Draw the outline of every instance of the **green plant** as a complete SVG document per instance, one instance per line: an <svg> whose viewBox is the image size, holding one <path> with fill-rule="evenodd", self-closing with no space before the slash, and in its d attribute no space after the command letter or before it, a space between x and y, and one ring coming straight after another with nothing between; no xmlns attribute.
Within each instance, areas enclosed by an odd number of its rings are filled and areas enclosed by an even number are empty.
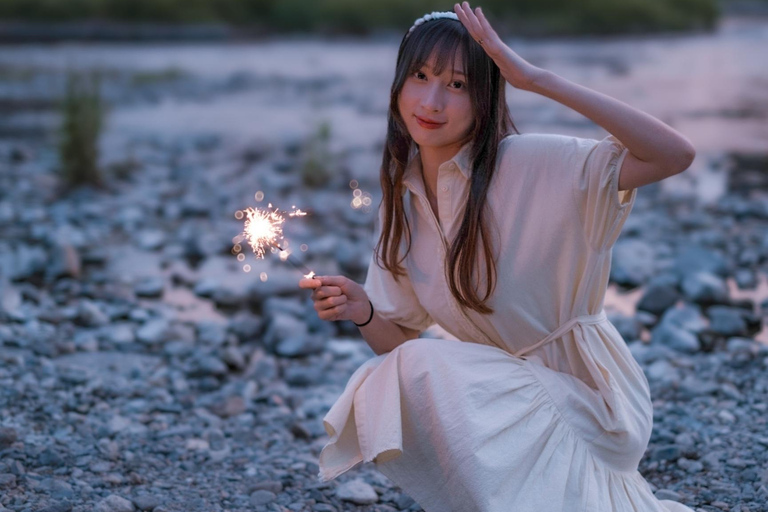
<svg viewBox="0 0 768 512"><path fill-rule="evenodd" d="M304 157L300 168L302 183L306 186L312 188L319 188L328 183L332 176L330 170L332 156L329 148L331 135L331 126L329 122L323 121L317 127L316 131L310 136L305 144L304 151Z"/></svg>
<svg viewBox="0 0 768 512"><path fill-rule="evenodd" d="M101 76L96 72L86 73L75 71L68 71L65 91L61 104L61 122L59 147L60 171L65 187L69 188L87 184L101 186L102 180L98 165L99 149L99 141L104 125L106 112L101 93Z"/></svg>

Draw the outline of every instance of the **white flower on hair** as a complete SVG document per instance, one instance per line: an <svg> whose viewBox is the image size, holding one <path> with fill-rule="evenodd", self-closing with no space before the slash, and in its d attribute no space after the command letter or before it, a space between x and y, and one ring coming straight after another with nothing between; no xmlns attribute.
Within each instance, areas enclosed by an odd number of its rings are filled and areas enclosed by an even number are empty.
<svg viewBox="0 0 768 512"><path fill-rule="evenodd" d="M414 29L422 24L427 21L435 19L446 18L452 19L458 21L459 19L457 15L453 12L432 12L421 17L416 20L413 25L408 31L409 35Z"/></svg>

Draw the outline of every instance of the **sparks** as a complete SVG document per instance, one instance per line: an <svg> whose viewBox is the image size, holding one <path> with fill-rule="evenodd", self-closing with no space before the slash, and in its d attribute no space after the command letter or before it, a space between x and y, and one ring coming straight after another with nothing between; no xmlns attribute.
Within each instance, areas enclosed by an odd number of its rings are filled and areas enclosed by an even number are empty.
<svg viewBox="0 0 768 512"><path fill-rule="evenodd" d="M295 267L304 271L306 275L316 275L308 267L291 255L286 240L284 244L285 248L280 245L283 241L283 227L285 216L269 202L268 209L253 208L251 207L235 212L235 218L240 219L245 218L244 231L233 239L234 246L232 252L237 255L238 261L243 261L244 257L240 252L242 242L247 241L257 258L263 259L267 251L278 252L281 261L286 261ZM293 206L293 211L286 213L290 217L306 216L307 213ZM262 277L262 281L267 280Z"/></svg>
<svg viewBox="0 0 768 512"><path fill-rule="evenodd" d="M259 258L263 258L267 250L278 245L283 236L282 226L285 219L276 209L272 211L248 207L244 212L246 217L243 234L254 253Z"/></svg>

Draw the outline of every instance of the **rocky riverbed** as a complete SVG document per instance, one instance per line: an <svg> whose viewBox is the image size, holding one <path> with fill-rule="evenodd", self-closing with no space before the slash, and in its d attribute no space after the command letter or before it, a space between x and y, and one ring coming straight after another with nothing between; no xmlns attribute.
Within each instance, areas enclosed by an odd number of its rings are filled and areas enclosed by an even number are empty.
<svg viewBox="0 0 768 512"><path fill-rule="evenodd" d="M342 273L362 282L372 245L373 210L378 203L376 167L381 148L382 90L385 98L392 43L374 43L366 60L355 48L322 43L324 57L337 51L337 66L323 72L263 56L258 73L244 51L219 62L220 47L195 49L214 71L194 63L195 48L51 48L50 54L79 55L81 64L102 66L111 49L125 57L107 78L106 90L114 114L103 147L106 188L60 192L55 142L48 136L57 119L51 108L62 70L33 46L0 52L0 92L9 114L4 120L0 149L0 511L373 511L420 510L419 506L367 463L325 485L317 482L317 457L327 438L321 420L354 370L373 354L351 324L319 322L307 295L296 287L301 273L275 255L237 260L232 239L243 229L234 212L249 206L299 207L309 213L284 224L290 251L319 274ZM699 130L700 157L691 170L664 183L643 188L616 247L606 310L646 372L654 399L655 428L640 470L661 498L678 500L700 511L768 512L768 346L763 324L768 286L768 157L748 145L762 139L763 103L741 119L739 144L707 145L709 130ZM534 98L512 99L520 129L598 136L597 130ZM627 79L654 67L655 40L639 44L650 64L619 59L631 42L618 41L603 48L596 65L602 70L583 77L619 91ZM662 111L680 123L713 123L713 113L733 107L726 102L704 112L677 108L664 96L650 111ZM555 66L579 51L572 44L544 42L529 46L530 53ZM674 42L684 55L711 50L711 39ZM300 58L303 43L278 43L277 54ZM298 124L291 102L317 107ZM254 55L271 55L267 44L250 48ZM167 70L168 53L176 56L180 69ZM231 125L247 131L229 130L221 109L234 116ZM734 116L722 114L723 126L737 126ZM595 46L583 43L582 65ZM751 61L736 73L752 76Z"/></svg>

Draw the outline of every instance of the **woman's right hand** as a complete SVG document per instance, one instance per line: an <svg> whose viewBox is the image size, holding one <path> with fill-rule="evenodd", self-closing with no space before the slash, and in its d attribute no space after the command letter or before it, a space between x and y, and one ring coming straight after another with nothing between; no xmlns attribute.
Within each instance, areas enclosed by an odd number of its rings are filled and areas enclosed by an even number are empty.
<svg viewBox="0 0 768 512"><path fill-rule="evenodd" d="M299 281L300 288L312 289L312 299L319 318L328 321L350 320L358 324L365 323L370 315L371 308L367 294L361 285L343 276L315 276L311 278L304 278Z"/></svg>

